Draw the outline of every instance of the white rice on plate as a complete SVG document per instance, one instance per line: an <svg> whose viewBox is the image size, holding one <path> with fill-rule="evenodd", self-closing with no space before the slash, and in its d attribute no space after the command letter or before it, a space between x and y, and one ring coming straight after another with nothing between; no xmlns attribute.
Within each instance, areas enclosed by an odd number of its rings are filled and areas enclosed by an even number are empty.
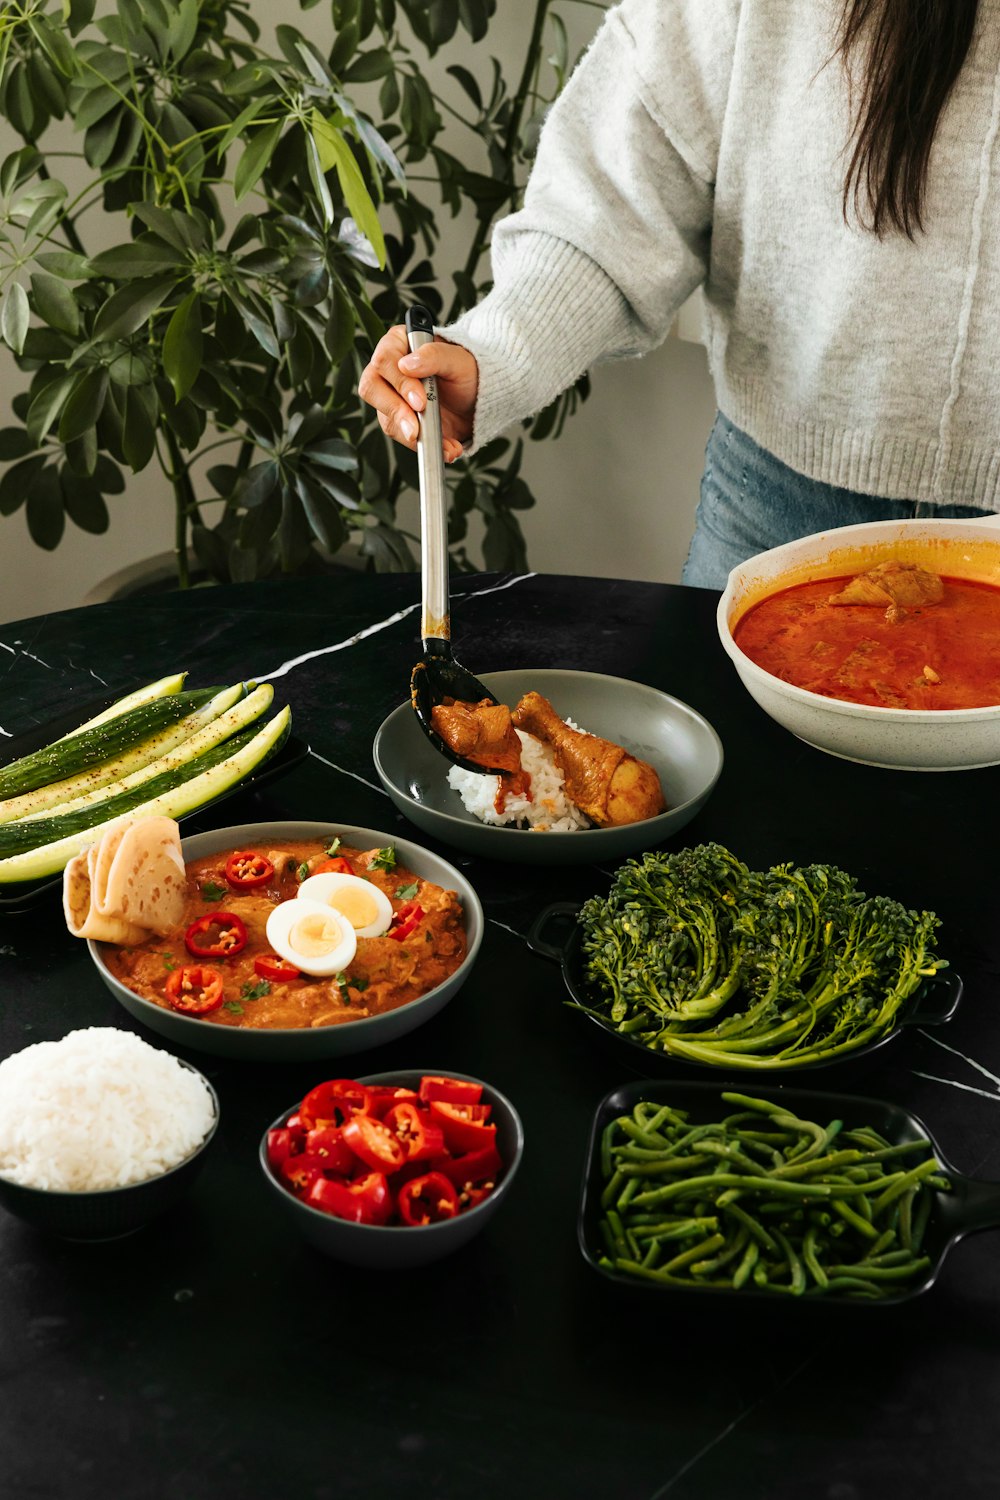
<svg viewBox="0 0 1000 1500"><path fill-rule="evenodd" d="M591 822L569 798L564 789L564 778L549 747L527 732L516 730L522 746L522 767L530 775L530 797L507 794L502 814L497 812L495 806L499 777L478 774L453 765L447 775L448 784L459 793L466 810L485 824L496 826L513 825L535 831L569 832L591 827Z"/></svg>
<svg viewBox="0 0 1000 1500"><path fill-rule="evenodd" d="M213 1096L201 1075L131 1033L112 1027L75 1030L59 1041L36 1043L0 1062L0 1177L36 1189L81 1192L121 1187L151 1179L180 1164L199 1147L215 1122Z"/></svg>

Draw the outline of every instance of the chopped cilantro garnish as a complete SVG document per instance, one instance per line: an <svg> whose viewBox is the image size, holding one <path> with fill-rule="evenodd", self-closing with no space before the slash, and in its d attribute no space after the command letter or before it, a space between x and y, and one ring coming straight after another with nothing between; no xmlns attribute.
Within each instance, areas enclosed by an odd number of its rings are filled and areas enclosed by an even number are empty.
<svg viewBox="0 0 1000 1500"><path fill-rule="evenodd" d="M382 869L388 871L395 868L397 860L395 846L392 845L378 850L375 856L370 862L370 867L374 869Z"/></svg>
<svg viewBox="0 0 1000 1500"><path fill-rule="evenodd" d="M354 989L360 993L365 991L368 987L369 981L365 976L356 976L351 982Z"/></svg>
<svg viewBox="0 0 1000 1500"><path fill-rule="evenodd" d="M256 1000L268 995L271 991L271 984L266 980L261 979L258 983L254 984L247 983L242 986L241 992L241 996L248 1000Z"/></svg>
<svg viewBox="0 0 1000 1500"><path fill-rule="evenodd" d="M226 895L226 889L212 881L208 881L201 885L200 892L202 899L206 901L214 901L219 900Z"/></svg>
<svg viewBox="0 0 1000 1500"><path fill-rule="evenodd" d="M160 956L162 957L165 970L172 971L177 967L174 955L170 952L163 951Z"/></svg>
<svg viewBox="0 0 1000 1500"><path fill-rule="evenodd" d="M397 899L411 899L416 895L419 889L419 881L415 881L396 888L395 895Z"/></svg>
<svg viewBox="0 0 1000 1500"><path fill-rule="evenodd" d="M332 857L337 854L341 846L341 840L339 837L335 837L330 844L324 851L327 856Z"/></svg>
<svg viewBox="0 0 1000 1500"><path fill-rule="evenodd" d="M334 976L336 984L340 990L344 1003L349 1004L350 1000L347 976L343 971Z"/></svg>
<svg viewBox="0 0 1000 1500"><path fill-rule="evenodd" d="M223 1007L223 1009L235 1014L244 1014L243 1006L235 1001L225 1001Z"/></svg>

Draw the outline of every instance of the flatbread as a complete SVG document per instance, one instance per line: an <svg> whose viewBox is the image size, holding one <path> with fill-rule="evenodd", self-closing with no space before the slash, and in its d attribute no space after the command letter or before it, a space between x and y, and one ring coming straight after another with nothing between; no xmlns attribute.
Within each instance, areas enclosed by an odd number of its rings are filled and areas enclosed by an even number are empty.
<svg viewBox="0 0 1000 1500"><path fill-rule="evenodd" d="M80 938L114 943L126 946L135 946L145 941L149 934L147 930L124 921L120 917L104 916L95 912L92 903L92 874L96 852L96 848L92 848L74 857L65 867L63 885L63 905L67 926L71 934Z"/></svg>
<svg viewBox="0 0 1000 1500"><path fill-rule="evenodd" d="M186 876L177 823L168 817L152 816L118 824L105 832L98 844L69 862L64 875L64 908L68 927L75 935L132 946L144 941L152 933L163 934L181 922L185 902Z"/></svg>

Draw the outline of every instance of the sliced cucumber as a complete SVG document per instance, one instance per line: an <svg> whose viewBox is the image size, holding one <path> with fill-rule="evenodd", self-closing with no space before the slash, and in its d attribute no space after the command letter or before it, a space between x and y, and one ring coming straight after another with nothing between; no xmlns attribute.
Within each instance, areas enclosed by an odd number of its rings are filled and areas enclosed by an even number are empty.
<svg viewBox="0 0 1000 1500"><path fill-rule="evenodd" d="M160 679L131 692L115 702L102 712L79 726L69 734L61 737L56 743L60 743L72 735L97 726L105 722L147 702L180 693L188 673L180 672Z"/></svg>
<svg viewBox="0 0 1000 1500"><path fill-rule="evenodd" d="M180 720L209 701L220 690L213 688L167 696L138 706L93 728L81 731L0 768L0 798L10 798L74 775L91 767L114 758L124 750L147 739L161 729Z"/></svg>
<svg viewBox="0 0 1000 1500"><path fill-rule="evenodd" d="M146 784L144 797L140 790L69 816L12 825L2 831L8 835L12 829L35 830L51 824L49 840L0 859L0 884L30 880L59 873L70 859L90 844L96 843L105 831L130 813L139 816L161 815L178 818L200 807L236 785L280 749L288 735L291 715L287 706L256 732L246 731L191 762L184 777L176 771ZM95 815L103 820L84 827L76 826ZM158 786L156 782L170 782L169 786Z"/></svg>
<svg viewBox="0 0 1000 1500"><path fill-rule="evenodd" d="M246 693L246 684L239 684L216 692L204 705L173 724L168 725L117 756L69 776L0 802L0 825L20 819L38 816L53 808L69 810L67 804L77 805L81 796L95 794L159 759L233 707Z"/></svg>
<svg viewBox="0 0 1000 1500"><path fill-rule="evenodd" d="M182 767L247 727L266 712L273 700L273 688L267 684L258 687L248 696L241 699L239 686L221 694L197 714L191 716L170 732L171 740L167 753L110 783L92 787L73 799L59 802L51 816L61 817L142 786L159 776ZM200 719L203 726L176 743L176 731ZM206 720L209 710L225 697L231 700L216 717ZM29 814L23 821L33 822L47 816L46 810Z"/></svg>

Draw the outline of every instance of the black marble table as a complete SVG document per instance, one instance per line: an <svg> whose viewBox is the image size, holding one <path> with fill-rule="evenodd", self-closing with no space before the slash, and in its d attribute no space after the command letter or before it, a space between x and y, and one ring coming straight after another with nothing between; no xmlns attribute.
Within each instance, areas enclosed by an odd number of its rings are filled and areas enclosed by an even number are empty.
<svg viewBox="0 0 1000 1500"><path fill-rule="evenodd" d="M606 884L608 871L535 869L453 856L478 888L488 916L486 939L470 982L441 1016L399 1042L350 1060L349 1072L405 1067L464 1070L488 1078L517 1102L527 1131L524 1165L507 1204L479 1240L455 1258L398 1278L339 1267L290 1236L259 1176L255 1150L263 1126L326 1071L313 1065L248 1066L191 1055L213 1080L222 1102L221 1140L186 1204L130 1240L90 1247L48 1240L0 1212L0 1493L11 1499L360 1500L410 1494L429 1500L482 1500L519 1495L591 1500L879 1500L886 1495L986 1497L1000 1493L1000 1238L986 1232L957 1246L932 1292L908 1307L837 1312L685 1305L609 1286L583 1263L575 1243L578 1194L588 1123L602 1095L628 1078L561 1003L559 972L526 949L524 931L545 901L585 897ZM713 798L677 842L723 841L748 863L830 861L853 871L865 886L941 914L941 947L967 982L959 1015L938 1034L914 1032L868 1061L827 1072L828 1087L876 1094L907 1105L924 1118L959 1171L1000 1179L1000 879L997 862L1000 770L924 776L862 768L817 753L780 730L747 698L715 638L715 594L647 584L530 575L457 579L452 620L460 657L476 670L553 665L634 677L671 692L704 713L721 734L727 762ZM419 627L417 578L352 577L231 587L54 614L0 627L0 741L76 703L186 666L195 685L252 677L271 681L314 753L284 777L202 815L212 823L283 817L343 820L417 838L377 785L370 748L379 721L404 696ZM3 1055L83 1025L137 1027L106 993L51 899L29 913L0 916L0 1045Z"/></svg>

